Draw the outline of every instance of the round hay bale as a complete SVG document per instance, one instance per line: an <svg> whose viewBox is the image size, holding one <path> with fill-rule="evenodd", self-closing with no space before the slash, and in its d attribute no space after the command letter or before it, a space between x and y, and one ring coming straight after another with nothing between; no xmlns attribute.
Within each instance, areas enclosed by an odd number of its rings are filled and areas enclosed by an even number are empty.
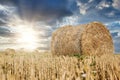
<svg viewBox="0 0 120 80"><path fill-rule="evenodd" d="M62 27L58 29L54 32L53 32L52 36L51 45L51 51L53 55L76 55L80 54L95 55L108 54L112 54L114 50L112 38L109 31L102 23L98 22L90 22L92 23L76 26L74 27L69 25L69 26Z"/></svg>

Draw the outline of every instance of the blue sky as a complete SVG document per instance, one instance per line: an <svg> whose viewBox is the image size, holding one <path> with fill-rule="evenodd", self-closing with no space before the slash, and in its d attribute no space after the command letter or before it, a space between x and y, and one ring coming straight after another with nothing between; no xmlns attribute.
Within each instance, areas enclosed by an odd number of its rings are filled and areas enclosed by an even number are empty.
<svg viewBox="0 0 120 80"><path fill-rule="evenodd" d="M115 52L117 53L119 52L120 54L120 1L118 0L0 0L0 47L1 45L0 49L6 48L9 47L16 48L16 46L20 44L15 40L18 40L18 35L20 32L19 27L16 26L23 25L28 25L25 28L27 31L30 25L35 26L31 28L37 33L35 33L38 37L37 36L38 41L36 41L38 49L46 50L49 49L50 45L51 36L52 32L61 26L68 25L75 25L82 24L94 21L99 21L105 24L110 31L113 38L113 40L115 48ZM23 46L19 46L19 48L25 47ZM23 29L24 29L24 27L22 27ZM25 30L21 30L24 31L26 31Z"/></svg>

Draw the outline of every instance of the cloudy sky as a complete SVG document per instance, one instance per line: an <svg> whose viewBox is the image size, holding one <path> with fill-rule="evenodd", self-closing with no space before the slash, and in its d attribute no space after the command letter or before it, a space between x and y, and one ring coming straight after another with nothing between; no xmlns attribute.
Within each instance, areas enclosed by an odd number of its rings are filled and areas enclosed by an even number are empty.
<svg viewBox="0 0 120 80"><path fill-rule="evenodd" d="M94 21L99 21L104 23L110 31L112 35L114 43L116 53L120 52L120 1L118 0L0 0L0 49L5 49L9 47L14 48L27 48L32 49L37 48L43 50L48 50L50 45L51 35L52 32L61 26L66 25L75 25L82 24Z"/></svg>

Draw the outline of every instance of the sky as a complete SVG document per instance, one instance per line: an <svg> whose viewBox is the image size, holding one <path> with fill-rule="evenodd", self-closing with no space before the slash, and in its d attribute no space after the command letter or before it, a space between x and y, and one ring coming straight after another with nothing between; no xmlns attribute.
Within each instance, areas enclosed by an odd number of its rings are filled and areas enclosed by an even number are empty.
<svg viewBox="0 0 120 80"><path fill-rule="evenodd" d="M109 29L113 39L115 50L116 53L120 53L120 1L118 0L0 0L0 49L13 48L19 49L20 48L32 49L49 50L52 32L61 27L65 25L75 25L88 23L94 21L99 21L106 25L108 29Z"/></svg>

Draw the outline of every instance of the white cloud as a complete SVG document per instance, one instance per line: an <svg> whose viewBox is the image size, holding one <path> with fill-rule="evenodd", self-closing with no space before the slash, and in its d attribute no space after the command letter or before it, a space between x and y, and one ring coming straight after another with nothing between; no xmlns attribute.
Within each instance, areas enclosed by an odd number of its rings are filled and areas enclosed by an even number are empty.
<svg viewBox="0 0 120 80"><path fill-rule="evenodd" d="M94 1L95 0L89 0L88 2L90 3Z"/></svg>
<svg viewBox="0 0 120 80"><path fill-rule="evenodd" d="M85 15L87 12L87 10L89 7L88 3L81 3L80 1L76 1L78 8L79 6L80 14Z"/></svg>
<svg viewBox="0 0 120 80"><path fill-rule="evenodd" d="M76 16L74 15L72 16L71 16L63 18L61 22L57 21L56 24L57 28L60 27L62 27L66 25L75 25L80 24L78 22L80 18L78 17L80 16Z"/></svg>
<svg viewBox="0 0 120 80"><path fill-rule="evenodd" d="M8 6L0 4L0 12L2 12L2 14L7 15L9 15L13 13L15 9L16 8L12 6Z"/></svg>
<svg viewBox="0 0 120 80"><path fill-rule="evenodd" d="M52 27L42 22L36 22L35 27L37 30L44 31L53 31Z"/></svg>
<svg viewBox="0 0 120 80"><path fill-rule="evenodd" d="M109 15L107 16L111 17L115 16L115 12L113 11L107 14Z"/></svg>
<svg viewBox="0 0 120 80"><path fill-rule="evenodd" d="M101 10L105 8L109 8L111 6L109 2L103 1L101 1L96 7L96 8Z"/></svg>
<svg viewBox="0 0 120 80"><path fill-rule="evenodd" d="M76 2L78 7L79 7L80 14L84 15L88 13L90 11L87 11L91 8L89 7L93 7L92 1L93 3L94 1L95 0L90 0L86 3L83 3L78 0ZM96 8L100 10L104 9L105 8L109 8L111 6L111 2L103 1L101 1L97 6L96 4Z"/></svg>
<svg viewBox="0 0 120 80"><path fill-rule="evenodd" d="M120 36L120 31L118 34L119 38Z"/></svg>
<svg viewBox="0 0 120 80"><path fill-rule="evenodd" d="M6 23L6 20L5 20L1 18L0 17L0 21L4 23Z"/></svg>
<svg viewBox="0 0 120 80"><path fill-rule="evenodd" d="M85 15L87 12L88 11L84 8L80 8L80 13L83 15Z"/></svg>
<svg viewBox="0 0 120 80"><path fill-rule="evenodd" d="M105 25L108 26L109 29L111 34L114 34L112 36L114 45L115 47L115 52L120 52L120 26L119 28L120 24L120 21L113 21L115 22L110 22ZM117 28L116 29L116 27L117 27Z"/></svg>
<svg viewBox="0 0 120 80"><path fill-rule="evenodd" d="M115 11L112 11L108 13L104 13L105 16L110 17L116 17L116 15Z"/></svg>
<svg viewBox="0 0 120 80"><path fill-rule="evenodd" d="M120 10L120 0L113 0L113 2L112 6L116 9Z"/></svg>
<svg viewBox="0 0 120 80"><path fill-rule="evenodd" d="M7 28L10 28L10 31L16 33L18 33L18 36L14 37L16 40L14 40L12 39L14 38L9 37L9 36L3 40L4 39L0 39L1 44L2 43L7 43L5 44L4 44L4 48L11 47L15 46L15 45L11 43L12 44L6 44L11 42L10 40L13 40L15 42L16 42L16 48L21 48L25 46L22 44L21 45L17 42L16 41L18 38L20 33L20 29L22 29L24 33L26 31L28 32L29 29L25 27L30 27L30 25L33 25L34 26L33 31L37 26L37 30L34 31L36 35L37 38L41 38L43 40L37 39L40 41L45 41L46 38L46 41L47 39L46 44L43 45L49 44L49 40L50 42L49 38L51 35L51 31L53 30L52 27L41 22L40 21L31 23L26 21L27 20L22 20L18 15L13 7L9 7L4 5L0 5L0 12L1 10L2 14L6 15L4 16L7 17L8 21L7 22L2 18L0 18L1 21L7 23L4 25L9 27ZM37 40L36 42L38 47L41 47L42 44L38 43L37 44ZM43 47L47 48L50 46L45 46ZM9 38L9 41L8 40L7 38ZM24 29L21 28L24 27ZM28 47L27 45L26 47ZM25 24L27 25L24 25Z"/></svg>
<svg viewBox="0 0 120 80"><path fill-rule="evenodd" d="M0 4L0 20L2 23L6 23L5 27L6 26L9 26L6 24L10 22L8 21L11 19L13 19L13 18L16 14L15 15L16 11L16 7L13 6L9 6ZM15 19L14 18L14 20L15 20Z"/></svg>

